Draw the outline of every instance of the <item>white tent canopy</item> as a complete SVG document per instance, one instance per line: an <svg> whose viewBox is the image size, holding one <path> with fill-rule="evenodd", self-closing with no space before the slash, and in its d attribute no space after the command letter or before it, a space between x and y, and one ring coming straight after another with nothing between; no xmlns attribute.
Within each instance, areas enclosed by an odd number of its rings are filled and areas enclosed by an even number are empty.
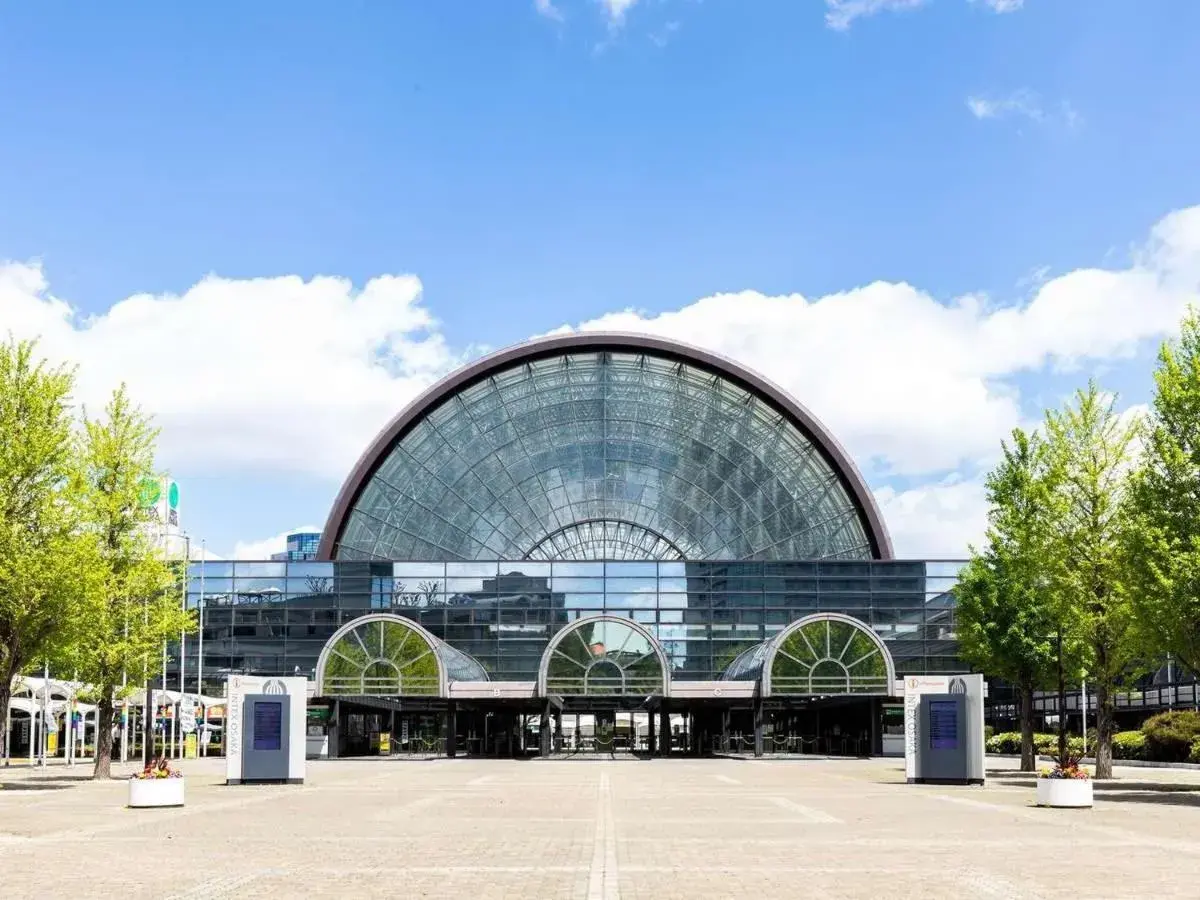
<svg viewBox="0 0 1200 900"><path fill-rule="evenodd" d="M30 763L34 758L35 737L43 753L50 733L56 731L56 720L74 713L80 718L71 722L64 746L68 761L73 761L88 729L98 727L98 709L95 703L76 700L81 695L92 698L95 692L91 685L78 681L29 676L14 676L8 713L3 724L5 763L10 759L13 738L14 714L28 718L32 729L28 746ZM211 709L225 704L224 698L191 694L168 690L153 690L151 701L155 707L164 705L175 707L189 703L198 708L196 717L206 722L206 729L214 728L207 721ZM147 705L145 688L137 688L116 699L117 708L144 710ZM128 717L118 717L114 725L122 729L121 747L123 760L128 738ZM175 750L182 756L183 735L181 731L173 736ZM82 729L76 729L75 724L82 724Z"/></svg>

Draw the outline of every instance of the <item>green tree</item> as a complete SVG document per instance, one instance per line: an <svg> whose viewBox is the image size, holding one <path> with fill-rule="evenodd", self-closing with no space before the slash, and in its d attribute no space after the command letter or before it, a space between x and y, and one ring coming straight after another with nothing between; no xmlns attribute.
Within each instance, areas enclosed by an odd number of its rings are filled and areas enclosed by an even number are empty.
<svg viewBox="0 0 1200 900"><path fill-rule="evenodd" d="M1097 707L1096 778L1111 778L1116 686L1137 658L1132 611L1123 570L1125 515L1124 504L1136 425L1122 420L1115 408L1115 397L1103 393L1093 381L1060 410L1048 412L1046 423L1051 464L1059 500L1052 538L1053 584L1061 610L1060 646L1076 642L1095 688ZM1065 755L1065 732L1060 698L1060 758ZM1060 697L1065 685L1065 654L1060 654L1059 675Z"/></svg>
<svg viewBox="0 0 1200 900"><path fill-rule="evenodd" d="M51 368L35 357L36 344L9 339L0 349L0 723L7 721L13 678L29 668L62 656L76 635L81 601L97 586L94 546L82 531L72 491L73 455L71 393L74 373L63 367ZM0 724L0 751L4 750L5 730Z"/></svg>
<svg viewBox="0 0 1200 900"><path fill-rule="evenodd" d="M81 679L92 683L98 689L98 725L94 776L108 778L111 760L114 701L127 673L140 673L148 667L165 642L193 629L192 616L180 608L178 591L172 590L177 574L166 561L152 534L152 513L140 501L142 482L154 474L154 449L157 432L140 410L132 405L123 386L114 393L101 420L85 418L81 449L80 497L85 518L96 540L104 579L104 592L89 610L87 640L78 645L75 662Z"/></svg>
<svg viewBox="0 0 1200 900"><path fill-rule="evenodd" d="M1049 588L1049 537L1055 498L1045 442L1038 434L1015 429L1010 443L1003 444L1003 458L986 479L989 527L983 552L974 551L956 586L956 629L964 659L980 671L1002 678L1018 689L1021 736L1021 771L1035 770L1033 691L1050 683L1058 650L1052 638L1057 626L1057 609Z"/></svg>
<svg viewBox="0 0 1200 900"><path fill-rule="evenodd" d="M1192 672L1200 672L1200 319L1192 309L1182 322L1179 341L1163 343L1155 376L1156 389L1144 436L1144 451L1129 487L1126 567L1130 584L1130 596L1140 629L1147 639L1147 656L1152 659L1167 650Z"/></svg>

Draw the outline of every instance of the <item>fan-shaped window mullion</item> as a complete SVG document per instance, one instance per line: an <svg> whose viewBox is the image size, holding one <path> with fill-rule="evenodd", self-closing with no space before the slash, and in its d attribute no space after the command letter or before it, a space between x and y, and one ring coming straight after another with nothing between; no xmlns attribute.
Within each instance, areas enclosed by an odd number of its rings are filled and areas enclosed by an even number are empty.
<svg viewBox="0 0 1200 900"><path fill-rule="evenodd" d="M872 657L880 655L878 648L873 648L871 651L850 663L845 664L848 670L855 668L858 665L872 658Z"/></svg>
<svg viewBox="0 0 1200 900"><path fill-rule="evenodd" d="M577 660L555 648L553 651L553 656L566 660L577 667L586 670L587 666L583 663Z"/></svg>

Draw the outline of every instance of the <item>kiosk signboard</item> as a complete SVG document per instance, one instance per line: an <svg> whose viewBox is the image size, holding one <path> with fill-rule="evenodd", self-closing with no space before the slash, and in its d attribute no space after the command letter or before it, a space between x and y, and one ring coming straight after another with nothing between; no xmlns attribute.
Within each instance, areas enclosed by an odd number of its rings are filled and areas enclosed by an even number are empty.
<svg viewBox="0 0 1200 900"><path fill-rule="evenodd" d="M226 754L227 782L231 784L266 781L300 783L304 780L306 751L305 712L307 700L307 679L292 677L281 678L235 675L229 677L227 685Z"/></svg>

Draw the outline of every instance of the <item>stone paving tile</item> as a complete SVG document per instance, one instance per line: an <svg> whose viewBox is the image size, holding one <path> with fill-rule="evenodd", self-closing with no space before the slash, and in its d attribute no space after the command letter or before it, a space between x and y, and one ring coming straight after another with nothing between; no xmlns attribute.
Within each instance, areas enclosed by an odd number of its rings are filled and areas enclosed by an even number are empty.
<svg viewBox="0 0 1200 900"><path fill-rule="evenodd" d="M390 895L449 898L685 898L863 897L1196 898L1200 891L1200 772L1127 769L1112 784L1098 786L1095 810L1049 811L1033 807L1033 782L1001 764L985 788L909 786L896 761L549 761L342 761L311 764L305 786L225 787L219 759L186 762L189 804L182 810L127 810L122 782L93 783L64 768L0 770L0 898L44 898L48 891L74 898L369 897Z"/></svg>

